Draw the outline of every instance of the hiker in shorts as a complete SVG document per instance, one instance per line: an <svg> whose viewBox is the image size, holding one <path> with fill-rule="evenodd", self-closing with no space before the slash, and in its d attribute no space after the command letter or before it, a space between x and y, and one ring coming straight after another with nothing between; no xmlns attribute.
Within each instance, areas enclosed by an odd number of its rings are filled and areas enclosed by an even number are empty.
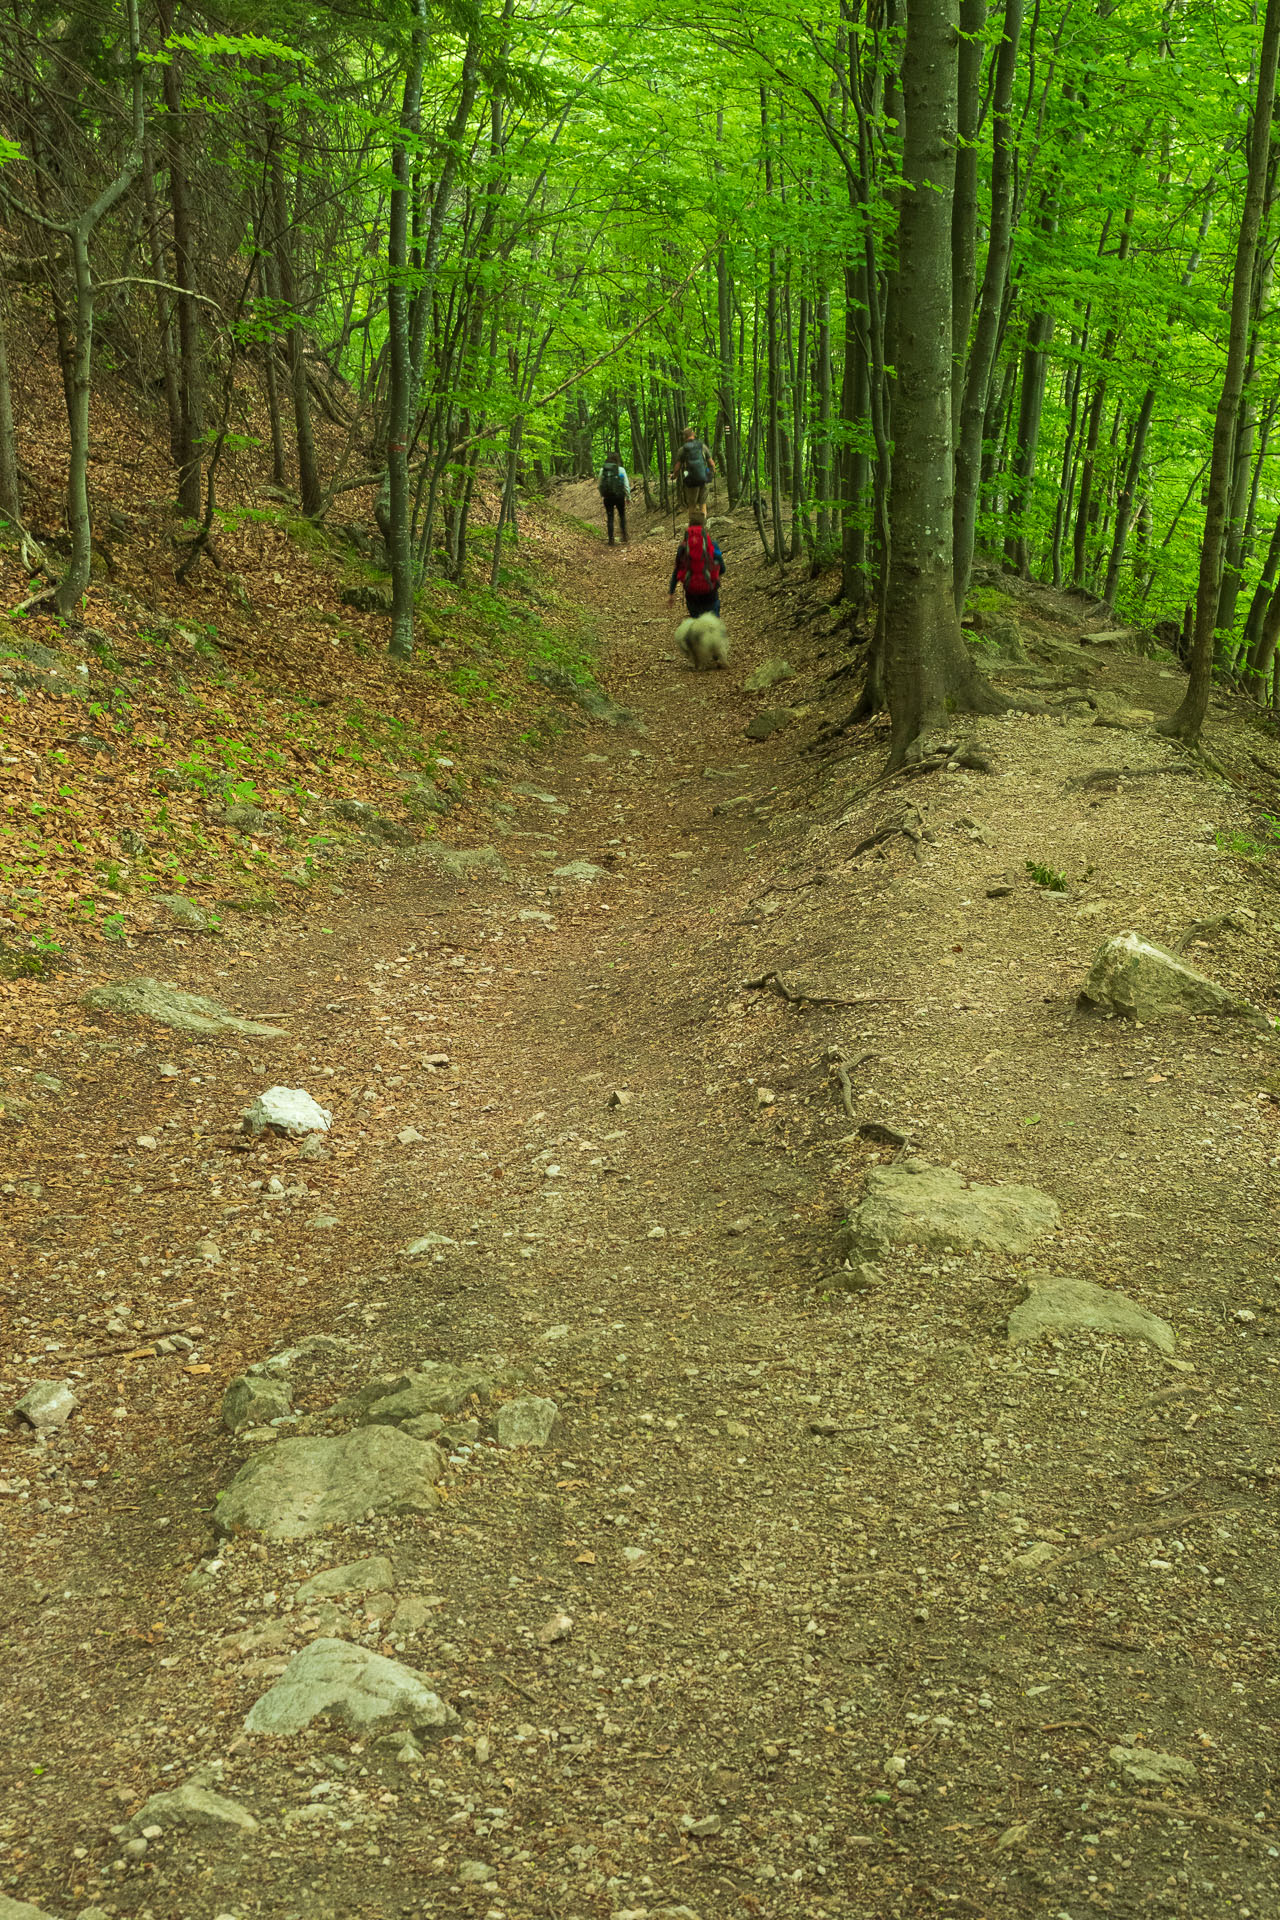
<svg viewBox="0 0 1280 1920"><path fill-rule="evenodd" d="M682 443L670 476L673 481L678 477L682 482L685 509L705 507L708 487L715 471L710 449L697 437L693 427L685 429Z"/></svg>
<svg viewBox="0 0 1280 1920"><path fill-rule="evenodd" d="M706 530L706 517L702 508L694 507L690 512L685 536L678 550L668 588L668 605L674 601L677 585L682 583L688 615L693 619L707 613L721 614L719 581L726 569L721 549Z"/></svg>
<svg viewBox="0 0 1280 1920"><path fill-rule="evenodd" d="M626 508L631 492L628 476L622 465L620 452L614 450L608 454L600 473L598 489L606 511L609 545L615 544L614 519L616 511L622 544L629 544L626 521Z"/></svg>

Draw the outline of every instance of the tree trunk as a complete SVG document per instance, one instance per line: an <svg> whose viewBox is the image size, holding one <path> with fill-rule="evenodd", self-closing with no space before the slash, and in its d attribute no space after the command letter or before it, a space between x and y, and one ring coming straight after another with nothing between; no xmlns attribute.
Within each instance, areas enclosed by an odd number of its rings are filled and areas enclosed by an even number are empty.
<svg viewBox="0 0 1280 1920"><path fill-rule="evenodd" d="M825 568L832 558L832 518L831 514L832 468L831 434L833 385L830 313L830 289L824 286L819 296L817 314L818 321L816 371L818 431L814 467L814 487L817 506L817 530L818 564Z"/></svg>
<svg viewBox="0 0 1280 1920"><path fill-rule="evenodd" d="M953 340L952 419L953 440L959 442L961 406L965 384L964 376L973 311L976 274L976 238L978 207L978 131L981 114L981 86L984 46L982 36L987 11L986 0L960 0L960 39L958 57L958 130L955 191L952 220Z"/></svg>
<svg viewBox="0 0 1280 1920"><path fill-rule="evenodd" d="M17 454L7 350L6 328L2 294L0 294L0 517L13 522L20 522L22 517L21 483Z"/></svg>
<svg viewBox="0 0 1280 1920"><path fill-rule="evenodd" d="M1195 627L1187 692L1177 711L1158 725L1158 731L1194 747L1198 744L1208 706L1213 662L1215 629L1236 423L1240 407L1249 343L1254 271L1265 197L1280 44L1280 0L1267 0L1258 68L1257 92L1249 135L1247 185L1237 242L1226 367L1215 417L1206 518L1197 587Z"/></svg>
<svg viewBox="0 0 1280 1920"><path fill-rule="evenodd" d="M298 291L294 269L292 234L282 153L283 127L277 118L272 128L271 171L276 249L276 275L281 303L288 309L287 354L293 403L300 503L307 516L318 513L323 501L316 458Z"/></svg>
<svg viewBox="0 0 1280 1920"><path fill-rule="evenodd" d="M1102 598L1108 606L1113 607L1133 512L1136 489L1156 399L1156 392L1153 385L1145 393L1133 435L1123 484L1117 501L1115 525L1110 556Z"/></svg>
<svg viewBox="0 0 1280 1920"><path fill-rule="evenodd" d="M1002 705L977 670L961 636L954 598L953 537L954 488L951 427L952 323L951 234L957 75L956 0L912 0L907 15L902 81L904 117L903 183L898 240L897 394L894 405L894 450L889 515L892 543L885 613L885 671L891 718L890 767L920 756L923 736L955 710L997 711Z"/></svg>
<svg viewBox="0 0 1280 1920"><path fill-rule="evenodd" d="M192 214L187 167L186 119L182 99L182 83L179 58L175 56L163 66L163 95L165 107L165 146L169 173L178 341L178 441L174 451L178 472L178 506L189 519L199 519L202 507L202 471L204 420L203 374L198 304L194 296L194 280ZM166 37L172 30L174 10L170 5L161 16L161 28Z"/></svg>
<svg viewBox="0 0 1280 1920"><path fill-rule="evenodd" d="M1022 577L1030 575L1025 520L1035 473L1048 363L1047 354L1054 330L1054 316L1045 309L1031 315L1022 360L1017 437L1006 513L1013 529L1005 539L1006 562Z"/></svg>
<svg viewBox="0 0 1280 1920"><path fill-rule="evenodd" d="M1006 0L1002 36L997 56L992 108L992 170L990 234L973 349L964 375L956 463L954 522L956 608L962 612L969 586L981 492L983 423L986 417L1008 277L1012 235L1015 151L1011 117L1012 95L1023 13L1023 0ZM958 383L963 360L958 358L956 376Z"/></svg>
<svg viewBox="0 0 1280 1920"><path fill-rule="evenodd" d="M406 663L411 658L414 644L415 572L412 539L408 450L415 385L411 346L410 295L408 284L410 194L412 169L411 146L416 146L420 127L422 83L426 51L426 0L417 0L409 62L405 80L398 138L393 150L388 232L388 326L391 352L387 442L388 501L388 545L392 576L392 615L390 653Z"/></svg>

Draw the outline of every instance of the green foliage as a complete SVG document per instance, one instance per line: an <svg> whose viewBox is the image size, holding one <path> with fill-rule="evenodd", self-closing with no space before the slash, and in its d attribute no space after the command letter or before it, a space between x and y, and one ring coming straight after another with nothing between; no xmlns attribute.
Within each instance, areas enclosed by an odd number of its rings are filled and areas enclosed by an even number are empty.
<svg viewBox="0 0 1280 1920"><path fill-rule="evenodd" d="M1066 892L1068 883L1065 874L1041 862L1029 860L1025 864L1027 873L1035 884L1045 890L1055 892Z"/></svg>

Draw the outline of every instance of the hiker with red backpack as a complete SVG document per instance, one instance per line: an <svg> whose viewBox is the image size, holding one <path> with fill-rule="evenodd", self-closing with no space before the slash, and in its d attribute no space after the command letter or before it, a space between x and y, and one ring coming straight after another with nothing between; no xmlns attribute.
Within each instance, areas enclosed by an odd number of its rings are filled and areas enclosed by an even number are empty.
<svg viewBox="0 0 1280 1920"><path fill-rule="evenodd" d="M695 507L690 512L685 536L678 550L669 584L668 595L669 605L674 602L677 584L682 584L689 617L695 618L708 613L720 614L719 582L726 569L722 552L707 530L705 513L701 507Z"/></svg>

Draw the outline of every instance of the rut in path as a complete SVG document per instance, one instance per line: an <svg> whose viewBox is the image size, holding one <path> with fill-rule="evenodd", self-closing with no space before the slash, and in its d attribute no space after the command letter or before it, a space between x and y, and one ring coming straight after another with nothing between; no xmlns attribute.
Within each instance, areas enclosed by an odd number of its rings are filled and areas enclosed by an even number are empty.
<svg viewBox="0 0 1280 1920"><path fill-rule="evenodd" d="M666 538L607 552L583 536L561 562L565 587L586 581L602 626L602 680L646 727L568 732L555 755L500 780L493 819L447 835L459 847L494 842L513 877L444 878L419 856L377 870L331 912L331 931L273 933L213 971L206 948L167 956L170 976L254 1012L288 1014L292 1048L194 1048L139 1025L105 1078L71 1009L44 1065L85 1076L42 1177L56 1204L43 1239L49 1297L129 1292L139 1330L201 1323L191 1355L84 1361L83 1411L42 1456L14 1437L2 1470L23 1488L6 1573L6 1889L60 1918L92 1905L153 1920L354 1916L880 1915L1272 1912L1277 1846L1263 1735L1270 1357L1246 1330L1274 1222L1260 1174L1275 1128L1252 1094L1271 1064L1266 1039L1205 1027L1164 1035L1074 1023L1073 992L1100 937L1134 917L1162 938L1226 882L1202 829L1208 798L1163 742L1091 727L1089 714L983 723L978 736L999 767L871 793L876 739L834 772L802 754L820 711L760 747L745 741L744 671L781 647L744 528L728 546L731 671L695 677L670 656ZM433 1359L484 1363L501 1388L555 1399L561 1424L545 1452L496 1449L486 1407L454 1426L444 1506L293 1545L212 1541L208 1511L247 1449L215 1428L221 1389L245 1364L314 1333L355 1343L295 1370L305 1425L367 1377ZM839 1222L895 1133L977 1178L1045 1187L1064 1209L1046 1264L1122 1287L1174 1321L1195 1372L1085 1338L1016 1354L1003 1335L1028 1260L900 1250L856 1293L840 1266ZM250 1704L317 1633L383 1649L427 1676L462 1724L422 1757L327 1724L281 1745L241 1733ZM208 1147L248 1093L274 1080L305 1086L336 1113L330 1161ZM230 1843L203 1829L168 1831L131 1850L112 1830L153 1792L195 1776L249 1809L260 1830ZM392 1558L394 1592L296 1605L308 1575L371 1554ZM1066 901L987 889L1055 848L1074 885ZM1156 663L1125 656L1089 668L1136 702L1173 702ZM113 1206L91 1230L55 1208L99 1164L114 1166ZM1108 1755L1115 1746L1158 1748L1192 1769L1139 1788ZM1142 798L1096 806L1090 768L1147 769ZM221 1255L141 1268L144 1247L180 1229ZM797 706L814 700L819 649L799 631ZM853 1126L826 1057L852 1061ZM408 1242L441 1234L438 1252L405 1260ZM583 860L602 870L591 882L554 873Z"/></svg>

